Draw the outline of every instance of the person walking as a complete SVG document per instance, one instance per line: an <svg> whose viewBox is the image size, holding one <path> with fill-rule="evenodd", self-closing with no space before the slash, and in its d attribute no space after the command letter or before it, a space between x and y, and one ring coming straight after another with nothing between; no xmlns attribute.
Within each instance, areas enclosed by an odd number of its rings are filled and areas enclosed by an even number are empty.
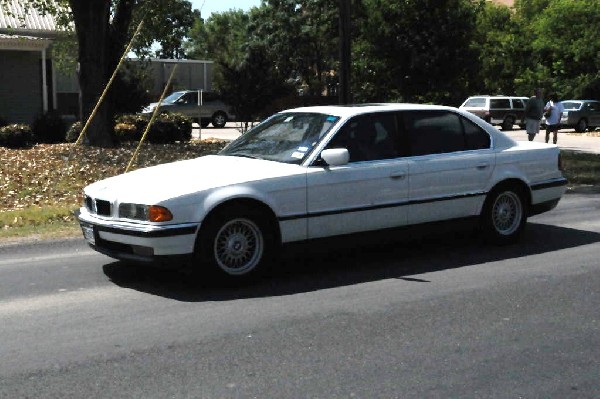
<svg viewBox="0 0 600 399"><path fill-rule="evenodd" d="M557 135L560 125L560 121L564 108L561 102L559 102L556 94L552 94L544 109L544 112L546 116L546 131L545 142L548 143L549 141L550 134L553 133L553 143L556 144L557 142Z"/></svg>
<svg viewBox="0 0 600 399"><path fill-rule="evenodd" d="M542 97L542 90L538 88L534 90L534 95L527 102L524 113L526 129L529 141L533 141L533 140L540 130L541 119L543 115L544 109L544 103Z"/></svg>

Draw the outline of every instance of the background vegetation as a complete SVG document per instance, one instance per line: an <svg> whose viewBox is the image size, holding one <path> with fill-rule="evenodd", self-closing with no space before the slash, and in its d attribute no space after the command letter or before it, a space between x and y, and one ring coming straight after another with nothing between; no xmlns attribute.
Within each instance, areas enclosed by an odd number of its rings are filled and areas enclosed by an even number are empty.
<svg viewBox="0 0 600 399"><path fill-rule="evenodd" d="M530 95L535 87L542 87L546 94L555 93L562 98L600 99L600 2L596 0L515 0L513 8L482 0L349 0L351 4L352 67L351 94L355 102L410 101L458 106L468 95L482 94ZM133 48L137 55L173 58L207 59L216 61L215 85L233 106L237 114L248 120L259 119L278 108L300 104L336 102L340 69L338 0L263 0L260 6L246 12L238 10L214 14L204 20L187 0L112 0L107 2L82 0L29 0L30 6L56 15L66 34L54 47L57 66L67 60L79 62L84 114L87 118L140 20L145 22ZM125 113L127 105L147 102L143 90L135 90L144 78L130 74L134 79L119 78L100 109L88 133L89 145L112 146L116 143L112 122L116 113ZM0 0L1 7L10 0Z"/></svg>

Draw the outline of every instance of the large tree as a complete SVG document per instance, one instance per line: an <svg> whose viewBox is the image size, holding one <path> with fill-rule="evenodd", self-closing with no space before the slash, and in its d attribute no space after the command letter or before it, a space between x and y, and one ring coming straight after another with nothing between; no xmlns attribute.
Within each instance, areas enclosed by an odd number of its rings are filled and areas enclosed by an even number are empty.
<svg viewBox="0 0 600 399"><path fill-rule="evenodd" d="M267 0L263 6L252 13L249 28L249 38L255 46L262 46L280 74L293 81L300 87L304 88L312 95L321 95L326 86L326 80L331 71L337 69L338 59L338 2L329 0Z"/></svg>
<svg viewBox="0 0 600 399"><path fill-rule="evenodd" d="M199 13L192 12L191 2L184 0L30 0L25 4L40 11L54 14L65 31L74 31L77 39L77 56L83 115L85 120L91 114L130 40L139 20L144 22L144 28L135 47L140 54L148 54L149 45L158 40L162 47L160 54L171 57L179 57L183 55L181 51L181 42L195 18L199 18ZM114 112L110 90L98 110L87 131L86 137L89 144L95 146L109 147L115 145L112 128Z"/></svg>
<svg viewBox="0 0 600 399"><path fill-rule="evenodd" d="M362 0L362 6L354 11L359 16L355 20L356 27L353 49L353 77L354 97L360 101L390 101L435 102L455 105L464 99L469 87L469 82L477 71L477 54L471 46L472 35L475 30L477 13L484 2L468 0L407 0L402 2L381 0Z"/></svg>

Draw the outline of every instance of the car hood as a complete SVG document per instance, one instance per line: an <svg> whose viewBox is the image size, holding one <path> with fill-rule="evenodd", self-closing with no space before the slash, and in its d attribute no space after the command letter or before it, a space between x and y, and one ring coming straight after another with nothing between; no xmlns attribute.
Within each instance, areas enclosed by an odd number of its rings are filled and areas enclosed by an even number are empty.
<svg viewBox="0 0 600 399"><path fill-rule="evenodd" d="M261 180L272 179L298 174L306 173L306 169L298 165L287 164L271 161L229 156L210 155L188 160L175 162L141 169L109 178L93 183L85 188L85 193L93 197L113 201L147 204L159 204L168 200L215 188Z"/></svg>

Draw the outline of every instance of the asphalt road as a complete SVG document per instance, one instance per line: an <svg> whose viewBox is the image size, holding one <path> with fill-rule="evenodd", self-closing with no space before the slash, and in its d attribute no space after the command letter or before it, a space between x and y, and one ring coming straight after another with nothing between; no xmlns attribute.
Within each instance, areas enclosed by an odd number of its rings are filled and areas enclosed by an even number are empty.
<svg viewBox="0 0 600 399"><path fill-rule="evenodd" d="M567 194L556 210L531 219L520 245L499 247L485 245L467 231L424 238L417 236L380 245L355 245L305 253L282 262L278 271L258 282L239 287L214 287L183 273L131 266L91 252L80 239L0 247L0 398L508 398L599 398L600 392L600 201L597 195Z"/></svg>

